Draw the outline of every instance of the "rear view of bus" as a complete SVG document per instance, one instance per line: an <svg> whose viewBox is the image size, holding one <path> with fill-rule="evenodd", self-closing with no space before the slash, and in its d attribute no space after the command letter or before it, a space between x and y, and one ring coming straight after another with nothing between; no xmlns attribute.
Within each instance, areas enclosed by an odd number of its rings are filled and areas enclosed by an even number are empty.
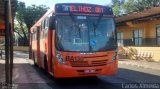
<svg viewBox="0 0 160 89"><path fill-rule="evenodd" d="M117 70L117 49L116 32L114 18L112 10L110 7L103 6L91 4L85 4L77 3L79 4L71 3L63 4L56 4L55 6L55 10L54 27L52 39L52 49L53 67L53 75L58 78L61 77L72 77L91 76L108 75L112 75L116 74Z"/></svg>

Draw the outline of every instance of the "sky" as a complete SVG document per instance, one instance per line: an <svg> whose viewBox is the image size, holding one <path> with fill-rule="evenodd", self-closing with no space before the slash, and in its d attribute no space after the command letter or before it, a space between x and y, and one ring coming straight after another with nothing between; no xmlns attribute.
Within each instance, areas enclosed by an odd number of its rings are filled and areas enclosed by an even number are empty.
<svg viewBox="0 0 160 89"><path fill-rule="evenodd" d="M52 8L54 4L57 3L68 3L66 2L75 3L89 3L103 5L110 5L111 4L111 0L17 0L20 1L25 2L26 6L29 6L33 4L38 5L45 5L51 8L51 6Z"/></svg>

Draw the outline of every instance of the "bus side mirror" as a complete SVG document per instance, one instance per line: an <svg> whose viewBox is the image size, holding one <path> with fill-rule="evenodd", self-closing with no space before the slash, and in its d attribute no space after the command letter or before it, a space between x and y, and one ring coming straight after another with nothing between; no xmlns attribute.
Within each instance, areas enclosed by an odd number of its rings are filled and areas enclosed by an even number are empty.
<svg viewBox="0 0 160 89"><path fill-rule="evenodd" d="M55 22L55 16L51 16L49 20L49 29L53 29L51 30L55 29L55 25L56 27Z"/></svg>

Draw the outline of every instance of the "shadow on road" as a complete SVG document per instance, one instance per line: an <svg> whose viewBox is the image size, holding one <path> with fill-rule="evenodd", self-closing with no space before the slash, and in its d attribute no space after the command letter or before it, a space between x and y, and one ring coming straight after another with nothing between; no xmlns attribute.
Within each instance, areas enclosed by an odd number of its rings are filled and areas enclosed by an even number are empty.
<svg viewBox="0 0 160 89"><path fill-rule="evenodd" d="M14 74L13 78L14 82L12 83L17 83L18 85L18 89L122 89L122 84L127 83L160 83L160 76L158 76L137 71L123 68L119 68L118 73L117 75L113 76L107 76L91 77L73 78L60 79L56 79L52 76L47 73L43 70L26 62L28 55L16 53L15 57L17 58L16 60L17 64L14 64ZM0 71L4 71L3 70L1 66L3 66L5 65L0 63L0 67ZM23 62L18 62L21 61ZM148 88L151 89L153 88ZM127 89L126 87L125 89ZM23 60L25 61L22 61Z"/></svg>
<svg viewBox="0 0 160 89"><path fill-rule="evenodd" d="M51 75L47 74L44 72L42 72L42 76L44 73L44 75L48 75L48 79L52 82L47 82L48 86L49 86L53 89L53 88L56 89L122 89L122 84L131 83L135 84L140 83L159 83L160 85L160 76L153 75L141 72L131 70L127 69L119 68L119 71L117 75L115 76L106 76L94 77L90 77L74 78L58 79L54 79ZM42 71L40 70L36 68L37 71ZM150 89L152 89L151 87Z"/></svg>
<svg viewBox="0 0 160 89"><path fill-rule="evenodd" d="M35 66L31 65L28 63L24 64L14 64L14 83L16 83L19 85L19 89L122 89L122 84L127 83L138 83L136 82L143 83L160 83L160 76L153 75L140 72L127 69L119 68L119 71L117 75L115 76L109 76L91 77L73 78L59 79L55 79L55 78L44 71ZM5 65L0 63L0 72L3 65L4 68L4 66ZM151 87L150 89L152 89Z"/></svg>
<svg viewBox="0 0 160 89"><path fill-rule="evenodd" d="M141 71L130 70L130 69L119 68L118 74L115 76L117 77L128 80L138 83L159 83L160 84L160 75L159 76L157 75L156 75L145 73ZM151 72L154 70L150 70L144 69L147 71L151 71ZM159 72L160 73L160 71L157 71L156 69L157 74Z"/></svg>
<svg viewBox="0 0 160 89"><path fill-rule="evenodd" d="M5 64L0 63L0 83L4 83L5 81ZM2 60L1 58L0 60Z"/></svg>
<svg viewBox="0 0 160 89"><path fill-rule="evenodd" d="M101 80L99 77L88 77L72 78L62 78L56 79L52 76L47 73L42 69L37 68L39 67L33 66L35 69L37 73L38 71L39 76L44 78L45 76L45 79L44 80L51 89L107 89L105 88L110 89L117 89L117 86L115 86L111 83L110 82Z"/></svg>

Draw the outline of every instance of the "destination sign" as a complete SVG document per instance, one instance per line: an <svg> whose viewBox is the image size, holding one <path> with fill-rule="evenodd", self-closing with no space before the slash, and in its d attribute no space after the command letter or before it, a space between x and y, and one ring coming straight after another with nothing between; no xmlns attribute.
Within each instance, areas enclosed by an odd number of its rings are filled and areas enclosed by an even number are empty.
<svg viewBox="0 0 160 89"><path fill-rule="evenodd" d="M69 11L72 12L88 12L91 13L91 12L95 13L93 12L98 13L103 13L105 11L103 9L105 8L99 7L95 7L95 8L88 6L78 6L72 5L68 7L70 8Z"/></svg>
<svg viewBox="0 0 160 89"><path fill-rule="evenodd" d="M77 13L92 14L102 14L109 15L113 15L112 9L109 7L97 5L89 4L80 4L74 3L76 4L73 3L71 4L56 4L56 10L55 8L56 13Z"/></svg>

